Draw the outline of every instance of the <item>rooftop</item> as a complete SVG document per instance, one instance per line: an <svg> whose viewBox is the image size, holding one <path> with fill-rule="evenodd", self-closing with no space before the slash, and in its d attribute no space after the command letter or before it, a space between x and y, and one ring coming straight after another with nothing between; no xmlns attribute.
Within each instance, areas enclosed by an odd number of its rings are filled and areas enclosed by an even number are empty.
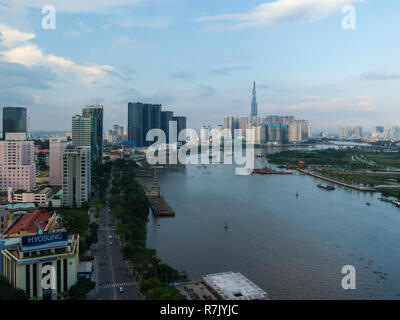
<svg viewBox="0 0 400 320"><path fill-rule="evenodd" d="M11 210L15 210L26 209L34 208L36 207L35 203L9 203L5 206L7 206L7 209Z"/></svg>
<svg viewBox="0 0 400 320"><path fill-rule="evenodd" d="M29 214L24 215L11 226L6 232L7 236L8 235L16 234L21 232L30 233L36 233L36 226L35 222L37 221L39 226L43 229L47 226L48 221L52 216L44 211L37 210Z"/></svg>
<svg viewBox="0 0 400 320"><path fill-rule="evenodd" d="M90 261L82 261L79 263L78 272L79 273L91 273L93 270L93 263Z"/></svg>
<svg viewBox="0 0 400 320"><path fill-rule="evenodd" d="M226 272L214 274L210 274L203 277L204 281L214 290L225 300L261 300L268 299L267 293L244 276L238 272Z"/></svg>

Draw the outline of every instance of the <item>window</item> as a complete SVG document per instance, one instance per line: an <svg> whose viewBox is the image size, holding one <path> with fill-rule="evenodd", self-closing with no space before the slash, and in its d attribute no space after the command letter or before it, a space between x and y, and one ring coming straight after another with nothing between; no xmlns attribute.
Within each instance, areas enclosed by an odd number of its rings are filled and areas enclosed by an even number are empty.
<svg viewBox="0 0 400 320"><path fill-rule="evenodd" d="M28 264L26 266L26 292L29 297L31 293L31 276L30 272L31 270L31 266L32 265Z"/></svg>
<svg viewBox="0 0 400 320"><path fill-rule="evenodd" d="M32 295L33 297L37 297L38 293L37 292L37 264L33 264L33 290Z"/></svg>

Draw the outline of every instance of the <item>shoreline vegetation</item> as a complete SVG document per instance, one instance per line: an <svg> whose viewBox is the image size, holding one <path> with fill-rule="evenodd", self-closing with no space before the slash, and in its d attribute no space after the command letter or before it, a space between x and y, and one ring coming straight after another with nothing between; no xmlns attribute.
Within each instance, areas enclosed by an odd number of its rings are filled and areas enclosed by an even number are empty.
<svg viewBox="0 0 400 320"><path fill-rule="evenodd" d="M267 155L268 161L274 164L282 166L291 165L297 165L303 161L307 170L313 173L341 183L352 185L356 187L367 188L373 188L384 196L395 197L400 200L400 154L397 149L386 151L378 150L375 148L365 148L355 147L351 148L338 149L332 148L320 150L296 150L284 151Z"/></svg>
<svg viewBox="0 0 400 320"><path fill-rule="evenodd" d="M117 219L117 233L121 238L123 244L122 251L123 256L128 259L134 271L140 275L141 281L139 289L146 298L150 300L183 300L186 298L180 294L178 290L170 286L171 283L183 280L179 272L168 265L161 262L155 249L150 249L146 247L146 236L147 232L146 227L150 210L148 202L141 185L136 181L135 176L137 165L135 161L131 160L118 159L112 162L108 162L96 168L95 179L95 189L102 201L104 198L110 178L112 182L110 202L111 213Z"/></svg>

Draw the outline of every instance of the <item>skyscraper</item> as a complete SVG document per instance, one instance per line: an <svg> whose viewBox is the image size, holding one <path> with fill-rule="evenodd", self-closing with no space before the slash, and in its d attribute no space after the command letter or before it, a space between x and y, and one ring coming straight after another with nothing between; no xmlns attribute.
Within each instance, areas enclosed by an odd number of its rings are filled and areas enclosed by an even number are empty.
<svg viewBox="0 0 400 320"><path fill-rule="evenodd" d="M138 102L134 103L128 103L128 140L132 142L138 146L147 146L153 142L146 142L146 136L149 130L154 129L161 129L161 104L145 104Z"/></svg>
<svg viewBox="0 0 400 320"><path fill-rule="evenodd" d="M177 122L177 134L179 138L179 133L187 128L187 120L185 116L174 116L172 120Z"/></svg>
<svg viewBox="0 0 400 320"><path fill-rule="evenodd" d="M103 106L94 103L83 108L82 115L83 117L91 119L91 145L90 143L91 151L91 156L92 166L102 163L103 157Z"/></svg>
<svg viewBox="0 0 400 320"><path fill-rule="evenodd" d="M173 121L173 112L171 111L161 111L161 129L165 132L166 138L166 142L169 143L169 122L172 121Z"/></svg>
<svg viewBox="0 0 400 320"><path fill-rule="evenodd" d="M3 140L7 139L6 138L6 133L27 133L27 109L23 107L3 107Z"/></svg>
<svg viewBox="0 0 400 320"><path fill-rule="evenodd" d="M256 100L256 84L257 83L253 82L252 98L251 107L251 117L255 117L258 116L258 106Z"/></svg>

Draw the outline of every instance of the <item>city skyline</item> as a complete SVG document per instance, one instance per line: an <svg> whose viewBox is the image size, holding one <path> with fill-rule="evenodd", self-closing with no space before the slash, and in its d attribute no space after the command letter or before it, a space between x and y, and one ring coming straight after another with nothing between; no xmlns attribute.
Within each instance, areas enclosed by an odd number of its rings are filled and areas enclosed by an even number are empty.
<svg viewBox="0 0 400 320"><path fill-rule="evenodd" d="M206 122L216 127L224 115L247 115L251 101L250 83L257 81L258 114L292 114L297 118L307 118L315 131L334 130L342 126L361 126L371 128L379 124L388 127L393 126L398 115L396 89L399 79L398 44L387 39L396 37L399 23L395 16L396 9L400 9L400 3L391 0L391 7L381 7L374 1L335 0L329 5L316 1L296 1L296 6L292 0L267 1L222 1L217 4L206 1L199 4L188 4L183 1L143 1L130 0L87 2L70 1L67 5L59 1L53 2L57 15L56 30L44 30L41 26L43 1L21 1L17 4L7 0L0 6L2 16L0 50L0 69L6 81L0 83L0 98L2 106L23 106L35 111L30 113L29 130L70 128L67 116L78 113L82 107L94 100L104 105L105 129L115 123L126 124L126 104L130 101L160 104L188 117L188 127L199 128ZM356 30L344 30L341 25L343 5L354 5L357 19ZM385 26L380 24L376 17L385 17ZM47 121L42 115L47 114L53 121ZM247 22L240 25L240 19Z"/></svg>

